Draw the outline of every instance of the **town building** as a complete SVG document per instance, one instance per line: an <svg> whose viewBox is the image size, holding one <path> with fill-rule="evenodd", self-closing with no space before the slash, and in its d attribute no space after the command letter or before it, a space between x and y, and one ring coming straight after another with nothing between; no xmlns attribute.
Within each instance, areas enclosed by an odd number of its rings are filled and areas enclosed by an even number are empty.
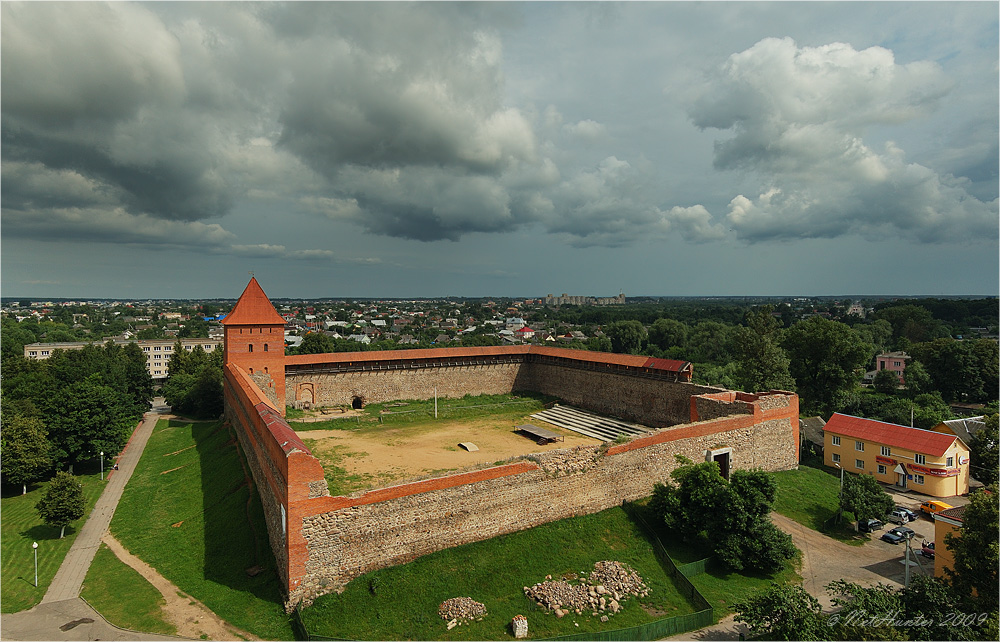
<svg viewBox="0 0 1000 642"><path fill-rule="evenodd" d="M624 293L611 297L573 296L563 293L561 296L557 297L552 294L547 294L544 301L548 305L563 305L567 304L574 305L622 305L626 302Z"/></svg>
<svg viewBox="0 0 1000 642"><path fill-rule="evenodd" d="M878 355L876 358L876 372L884 370L889 370L897 374L900 384L905 383L904 376L906 362L912 358L904 352L891 352Z"/></svg>
<svg viewBox="0 0 1000 642"><path fill-rule="evenodd" d="M935 497L948 497L967 493L969 489L969 448L960 438L954 435L835 413L824 427L824 463L828 466L841 468L846 471L873 475L881 483L890 484Z"/></svg>
<svg viewBox="0 0 1000 642"><path fill-rule="evenodd" d="M207 352L212 352L223 344L222 338L186 338L140 339L116 337L109 337L97 342L82 341L74 342L37 343L24 345L24 358L42 360L50 358L55 350L79 350L89 345L101 346L110 341L117 345L122 346L132 343L137 343L147 357L146 368L153 380L167 379L169 373L169 360L178 341L185 350L190 352L199 345Z"/></svg>
<svg viewBox="0 0 1000 642"><path fill-rule="evenodd" d="M945 576L945 569L954 569L954 556L951 550L946 546L945 537L948 533L955 533L962 528L966 506L963 505L944 510L933 515L935 529L934 536L935 548L934 555L934 576L940 578Z"/></svg>

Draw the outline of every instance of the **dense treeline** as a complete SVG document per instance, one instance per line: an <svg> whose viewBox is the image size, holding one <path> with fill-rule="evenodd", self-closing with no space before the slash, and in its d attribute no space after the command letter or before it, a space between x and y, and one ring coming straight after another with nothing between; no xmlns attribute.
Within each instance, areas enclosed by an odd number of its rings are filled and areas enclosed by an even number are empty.
<svg viewBox="0 0 1000 642"><path fill-rule="evenodd" d="M169 377L162 389L162 393L167 403L175 413L195 417L210 418L219 416L223 410L223 350L219 348L207 353L199 344L188 352L179 340L174 346L168 365Z"/></svg>
<svg viewBox="0 0 1000 642"><path fill-rule="evenodd" d="M745 308L737 324L710 319L691 324L679 318L660 317L646 325L636 319L611 322L602 328L613 351L694 361L696 382L749 391L788 389L798 392L803 413L826 415L841 412L904 424L927 428L952 417L948 404L958 402L996 404L1000 383L998 345L996 339L955 339L951 334L953 327L992 327L972 325L982 320L977 315L996 310L996 299L976 301L928 300L933 309L948 315L952 326L912 300L884 306L866 319L848 317L850 324L818 315L796 320L787 306ZM911 357L905 375L906 387L902 389L891 375L877 376L874 389L860 387L864 372L875 369L874 356L887 351L906 351ZM718 318L732 314L727 308Z"/></svg>
<svg viewBox="0 0 1000 642"><path fill-rule="evenodd" d="M894 307L915 306L927 310L934 319L960 330L966 330L973 327L989 327L997 325L997 321L1000 316L1000 299L994 297L982 299L941 299L937 298L913 299L879 303L874 306L876 314Z"/></svg>
<svg viewBox="0 0 1000 642"><path fill-rule="evenodd" d="M3 359L2 416L3 459L2 468L4 479L7 483L25 484L43 479L54 470L60 470L81 462L96 459L102 451L109 457L119 453L151 400L153 391L152 381L146 369L146 357L137 344L119 346L110 342L105 345L89 345L80 350L57 350L46 360L29 360L20 355L8 355Z"/></svg>

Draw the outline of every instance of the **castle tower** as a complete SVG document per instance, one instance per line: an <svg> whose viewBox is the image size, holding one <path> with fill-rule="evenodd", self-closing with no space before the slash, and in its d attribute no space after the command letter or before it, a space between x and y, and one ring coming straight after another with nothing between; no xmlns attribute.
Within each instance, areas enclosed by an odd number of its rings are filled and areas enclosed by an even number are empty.
<svg viewBox="0 0 1000 642"><path fill-rule="evenodd" d="M277 313L255 278L252 278L234 307L221 322L224 327L224 363L237 365L247 372L261 390L272 402L281 415L285 415L285 378L284 333L285 320Z"/></svg>

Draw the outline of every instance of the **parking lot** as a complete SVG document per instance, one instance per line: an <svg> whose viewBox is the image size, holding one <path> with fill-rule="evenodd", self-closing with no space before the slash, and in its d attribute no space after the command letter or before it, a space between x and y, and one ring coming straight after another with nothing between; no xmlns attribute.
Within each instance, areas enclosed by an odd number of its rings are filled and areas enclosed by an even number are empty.
<svg viewBox="0 0 1000 642"><path fill-rule="evenodd" d="M802 565L803 587L819 599L826 610L833 606L825 586L834 580L841 579L865 585L873 585L879 582L901 587L906 576L903 562L906 545L889 543L880 539L881 535L897 525L888 523L881 529L871 534L869 541L860 546L852 546L838 541L812 530L776 513L771 513L777 526L792 535L794 543L803 553ZM910 509L919 514L917 520L904 524L915 532L912 539L913 561L910 573L934 574L934 561L919 554L921 541L934 541L934 521L919 510L920 504L931 497L887 486L883 486L897 505ZM941 499L952 506L968 504L968 496L955 496Z"/></svg>

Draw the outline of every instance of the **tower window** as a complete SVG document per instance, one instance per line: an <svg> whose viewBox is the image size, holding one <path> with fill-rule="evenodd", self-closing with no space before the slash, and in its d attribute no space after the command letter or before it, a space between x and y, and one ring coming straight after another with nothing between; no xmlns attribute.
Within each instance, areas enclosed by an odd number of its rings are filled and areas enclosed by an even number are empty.
<svg viewBox="0 0 1000 642"><path fill-rule="evenodd" d="M253 344L248 344L248 352L252 353L253 351Z"/></svg>
<svg viewBox="0 0 1000 642"><path fill-rule="evenodd" d="M268 344L265 343L263 347L264 352L268 352Z"/></svg>

